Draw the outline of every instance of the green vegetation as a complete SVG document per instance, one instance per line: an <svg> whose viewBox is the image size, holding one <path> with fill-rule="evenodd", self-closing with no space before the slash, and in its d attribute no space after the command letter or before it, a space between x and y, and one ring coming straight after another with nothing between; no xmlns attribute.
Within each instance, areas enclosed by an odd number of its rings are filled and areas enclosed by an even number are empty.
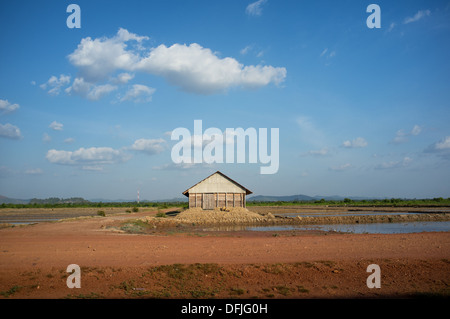
<svg viewBox="0 0 450 319"><path fill-rule="evenodd" d="M27 204L16 204L4 203L0 204L0 208L83 208L96 207L100 208L115 207L132 207L132 212L138 212L140 208L152 208L163 209L171 207L179 207L188 208L188 202L139 202L141 203L133 202L92 202L79 198L62 199L56 198L50 198L45 200L33 199Z"/></svg>
<svg viewBox="0 0 450 319"><path fill-rule="evenodd" d="M100 216L105 217L106 215L104 211L100 210L98 212L97 210L97 215Z"/></svg>
<svg viewBox="0 0 450 319"><path fill-rule="evenodd" d="M373 206L384 207L382 206L397 207L431 206L450 206L450 198L446 198L438 197L439 198L425 199L401 199L397 198L385 199L381 199L353 200L349 198L345 198L342 200L327 200L323 199L312 201L300 201L296 200L292 201L247 201L247 207L256 206L273 206L306 205L329 206L353 206L358 207Z"/></svg>
<svg viewBox="0 0 450 319"><path fill-rule="evenodd" d="M437 197L425 199L402 199L398 198L384 199L371 199L353 200L349 198L345 198L342 200L327 200L323 199L317 200L270 201L257 201L247 200L247 207L258 206L288 206L293 205L297 206L306 205L322 206L371 207L375 206L380 207L412 207L417 206L422 207L431 206L450 206L450 198ZM99 208L116 207L132 207L131 211L127 210L129 212L138 212L140 208L148 208L165 209L175 207L188 208L188 202L95 202L91 202L82 198L75 197L67 199L59 198L37 199L32 199L28 204L18 204L4 203L0 204L0 208L79 208L97 207Z"/></svg>
<svg viewBox="0 0 450 319"><path fill-rule="evenodd" d="M16 285L9 289L10 290L0 292L0 296L1 295L7 298L17 292L23 287L19 286Z"/></svg>

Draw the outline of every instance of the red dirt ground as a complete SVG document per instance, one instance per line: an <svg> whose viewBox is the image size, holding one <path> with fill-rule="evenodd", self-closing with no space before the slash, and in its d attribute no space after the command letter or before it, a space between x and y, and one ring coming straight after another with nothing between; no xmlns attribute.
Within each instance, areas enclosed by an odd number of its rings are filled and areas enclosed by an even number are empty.
<svg viewBox="0 0 450 319"><path fill-rule="evenodd" d="M267 298L404 298L426 296L450 296L450 233L380 234L326 234L314 232L278 232L276 237L272 232L243 232L209 233L185 232L168 233L164 231L143 235L121 233L110 230L125 220L149 215L149 212L82 219L53 223L42 223L29 226L0 229L0 298L19 299L51 298ZM67 275L66 266L77 263L81 268L81 288L69 289L66 284ZM378 264L381 269L381 289L368 289L366 279L371 274L365 271L369 264Z"/></svg>

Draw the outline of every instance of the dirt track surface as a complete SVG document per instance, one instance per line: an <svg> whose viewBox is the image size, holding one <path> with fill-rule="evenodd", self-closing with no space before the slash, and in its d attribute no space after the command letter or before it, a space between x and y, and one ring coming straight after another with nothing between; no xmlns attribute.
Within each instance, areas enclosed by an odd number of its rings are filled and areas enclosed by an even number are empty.
<svg viewBox="0 0 450 319"><path fill-rule="evenodd" d="M280 233L276 236L271 232L185 233L167 233L162 231L149 235L126 234L110 230L127 219L137 218L156 213L140 213L91 218L52 223L42 223L30 226L0 229L0 298L135 298L139 297L162 298L297 298L412 297L424 295L450 296L450 233L383 234L327 234L312 232ZM66 266L77 263L81 268L82 288L69 289L66 284ZM366 284L367 266L374 263L381 267L382 289L369 289Z"/></svg>

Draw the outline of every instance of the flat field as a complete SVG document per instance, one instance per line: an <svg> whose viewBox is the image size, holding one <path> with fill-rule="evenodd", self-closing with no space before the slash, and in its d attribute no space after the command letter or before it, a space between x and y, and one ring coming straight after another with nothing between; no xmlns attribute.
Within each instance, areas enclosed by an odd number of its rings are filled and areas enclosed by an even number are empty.
<svg viewBox="0 0 450 319"><path fill-rule="evenodd" d="M259 232L243 231L208 232L186 222L178 223L173 209L159 210L141 210L136 213L128 213L125 208L106 210L106 217L96 216L97 209L90 212L95 216L0 229L0 298L18 299L107 298L248 298L387 298L450 297L450 232L413 233L409 234L348 234L313 231ZM81 266L81 288L68 288L66 282L68 275L66 269L71 263ZM368 288L366 281L369 275L366 268L371 264L379 264L381 271L381 288ZM40 210L41 214L51 214L56 211ZM70 217L74 217L77 212L73 209ZM136 225L135 231L126 227ZM164 211L168 217L159 217ZM258 212L257 208L249 207L253 211Z"/></svg>

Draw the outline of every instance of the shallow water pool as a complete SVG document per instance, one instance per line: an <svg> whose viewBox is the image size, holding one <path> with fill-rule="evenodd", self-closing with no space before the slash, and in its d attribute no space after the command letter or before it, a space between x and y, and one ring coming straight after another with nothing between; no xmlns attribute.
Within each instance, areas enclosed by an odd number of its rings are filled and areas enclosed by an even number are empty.
<svg viewBox="0 0 450 319"><path fill-rule="evenodd" d="M427 232L443 232L450 231L450 221L445 221L443 222L415 222L393 223L379 223L357 224L339 224L317 225L288 225L266 226L255 226L247 227L246 230L253 231L277 231L300 230L312 230L331 231L362 234L360 233L379 234L412 233Z"/></svg>

